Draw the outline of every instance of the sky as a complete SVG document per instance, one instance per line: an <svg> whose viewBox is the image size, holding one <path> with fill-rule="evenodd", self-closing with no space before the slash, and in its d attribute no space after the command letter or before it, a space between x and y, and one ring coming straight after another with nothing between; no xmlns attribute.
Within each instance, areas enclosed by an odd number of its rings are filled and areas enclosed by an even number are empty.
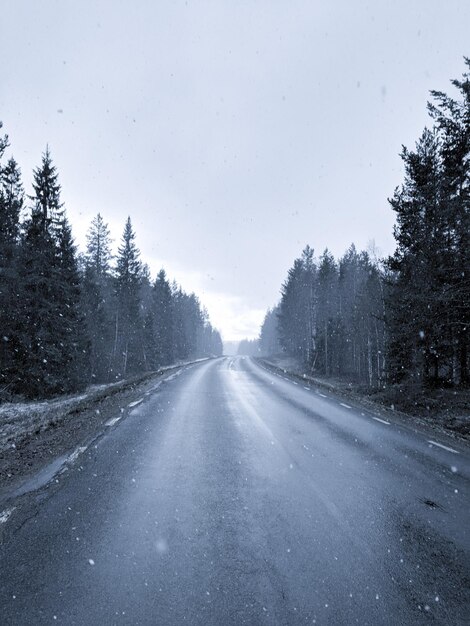
<svg viewBox="0 0 470 626"><path fill-rule="evenodd" d="M48 144L62 184L62 196L77 244L83 250L90 221L99 211L108 222L117 248L127 216L131 216L142 257L155 276L161 266L188 291L194 291L208 310L212 322L228 341L257 337L266 309L278 303L280 286L293 262L308 243L319 256L326 246L339 257L353 241L362 250L373 242L383 256L392 253L394 216L387 201L404 176L399 155L402 144L412 147L429 120L425 107L431 89L450 91L450 79L460 77L464 69L463 56L470 56L470 2L466 0L329 0L197 1L161 0L0 0L0 117L10 138L11 150L22 170L26 193L31 193L32 171Z"/></svg>

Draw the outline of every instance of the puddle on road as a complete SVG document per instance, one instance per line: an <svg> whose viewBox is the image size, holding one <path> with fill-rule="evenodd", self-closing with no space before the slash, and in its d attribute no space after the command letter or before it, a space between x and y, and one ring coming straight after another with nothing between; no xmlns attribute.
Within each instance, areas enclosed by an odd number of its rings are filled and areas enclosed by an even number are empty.
<svg viewBox="0 0 470 626"><path fill-rule="evenodd" d="M26 494L27 493L38 490L48 484L61 469L65 464L70 454L65 454L50 463L30 478L25 481L18 487L8 494L9 497L15 498Z"/></svg>

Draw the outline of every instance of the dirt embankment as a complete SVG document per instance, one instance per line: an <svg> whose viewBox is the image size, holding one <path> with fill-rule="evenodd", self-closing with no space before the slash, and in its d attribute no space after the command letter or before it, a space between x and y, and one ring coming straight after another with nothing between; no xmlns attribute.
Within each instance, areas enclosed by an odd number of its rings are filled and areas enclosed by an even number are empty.
<svg viewBox="0 0 470 626"><path fill-rule="evenodd" d="M385 412L392 412L398 418L409 422L410 420L443 431L452 436L463 440L470 441L470 389L440 389L423 391L400 385L390 386L385 389L372 389L349 381L308 375L294 358L271 356L258 359L267 366L276 369L340 396L353 400L369 409Z"/></svg>

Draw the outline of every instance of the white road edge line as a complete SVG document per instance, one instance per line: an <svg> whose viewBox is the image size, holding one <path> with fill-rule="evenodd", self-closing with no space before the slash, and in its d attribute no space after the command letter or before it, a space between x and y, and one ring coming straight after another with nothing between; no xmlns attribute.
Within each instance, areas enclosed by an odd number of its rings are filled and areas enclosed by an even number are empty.
<svg viewBox="0 0 470 626"><path fill-rule="evenodd" d="M324 398L328 397L326 395L321 393L322 392L317 392L318 395Z"/></svg>
<svg viewBox="0 0 470 626"><path fill-rule="evenodd" d="M304 389L310 391L310 388L306 386L304 386Z"/></svg>
<svg viewBox="0 0 470 626"><path fill-rule="evenodd" d="M435 446L439 447L447 451L455 454L459 454L460 453L456 450L439 443L432 440L428 440L428 443Z"/></svg>
<svg viewBox="0 0 470 626"><path fill-rule="evenodd" d="M351 409L352 407L346 404L341 402L340 405L344 407L344 408Z"/></svg>
<svg viewBox="0 0 470 626"><path fill-rule="evenodd" d="M391 424L387 421L377 417L372 416L374 417L371 418L377 421L386 425L390 425Z"/></svg>
<svg viewBox="0 0 470 626"><path fill-rule="evenodd" d="M105 424L105 426L111 426L118 422L121 418L121 416L119 416L108 420Z"/></svg>
<svg viewBox="0 0 470 626"><path fill-rule="evenodd" d="M129 408L135 407L136 406L143 402L143 398L142 398L138 400L130 403L128 405Z"/></svg>

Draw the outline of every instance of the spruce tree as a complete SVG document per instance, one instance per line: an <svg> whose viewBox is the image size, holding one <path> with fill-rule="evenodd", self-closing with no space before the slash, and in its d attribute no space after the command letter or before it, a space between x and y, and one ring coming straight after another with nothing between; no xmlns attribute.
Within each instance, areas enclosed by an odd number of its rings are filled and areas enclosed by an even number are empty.
<svg viewBox="0 0 470 626"><path fill-rule="evenodd" d="M174 362L173 341L173 336L174 332L173 323L173 306L171 288L165 272L162 268L158 274L153 287L153 307L155 323L154 330L154 344L156 365L166 365Z"/></svg>
<svg viewBox="0 0 470 626"><path fill-rule="evenodd" d="M56 328L56 341L59 341L64 369L64 373L60 393L77 391L89 380L89 349L85 321L81 306L81 281L78 269L76 250L73 240L70 225L64 215L57 230L57 239L56 268L60 282L59 303L60 311Z"/></svg>
<svg viewBox="0 0 470 626"><path fill-rule="evenodd" d="M82 306L87 330L89 358L89 378L91 382L104 382L109 380L112 363L114 317L116 309L116 304L110 264L112 258L110 233L107 225L99 213L93 220L87 234L87 244L82 289Z"/></svg>
<svg viewBox="0 0 470 626"><path fill-rule="evenodd" d="M114 323L115 340L113 350L114 376L119 378L137 372L143 368L144 358L144 349L143 326L140 301L141 269L140 253L135 242L135 237L130 218L128 218L125 225L121 245L118 250L115 285L117 304Z"/></svg>
<svg viewBox="0 0 470 626"><path fill-rule="evenodd" d="M0 162L9 144L8 139L8 135L5 135L1 136L0 134ZM0 119L0 131L3 127L3 123Z"/></svg>
<svg viewBox="0 0 470 626"><path fill-rule="evenodd" d="M153 370L152 361L154 360L152 356L152 339L154 323L153 304L153 290L150 269L147 264L144 263L141 268L139 297L140 301L140 312L142 328L140 333L143 363L143 370L148 371Z"/></svg>
<svg viewBox="0 0 470 626"><path fill-rule="evenodd" d="M312 250L308 245L303 251L301 257L295 260L293 267L289 270L287 279L281 288L281 298L278 315L279 325L279 335L281 344L287 353L298 358L300 362L310 368L314 367L316 346L315 341L315 301L316 269Z"/></svg>
<svg viewBox="0 0 470 626"><path fill-rule="evenodd" d="M59 312L57 303L59 296L58 276L56 272L56 243L48 228L45 228L41 213L34 209L26 223L19 257L20 303L21 307L18 332L18 337L20 345L18 353L17 383L16 388L18 392L30 398L52 395L59 392L63 374L60 347L56 340L56 325Z"/></svg>
<svg viewBox="0 0 470 626"><path fill-rule="evenodd" d="M112 259L111 246L112 242L108 225L104 222L103 218L99 212L92 221L87 234L86 261L86 266L92 268L94 273L99 277L108 275L110 271L110 264Z"/></svg>
<svg viewBox="0 0 470 626"><path fill-rule="evenodd" d="M79 288L75 252L70 231L60 199L60 186L58 182L58 174L47 149L43 156L41 166L34 171L34 177L31 215L24 227L18 264L20 291L20 314L18 322L18 359L16 373L16 391L28 397L39 397L77 390L82 386L84 338L78 310L79 304Z"/></svg>
<svg viewBox="0 0 470 626"><path fill-rule="evenodd" d="M185 324L184 323L184 303L185 295L180 286L174 280L171 285L172 297L173 323L173 346L174 360L176 361L183 360L188 356L188 351Z"/></svg>
<svg viewBox="0 0 470 626"><path fill-rule="evenodd" d="M439 295L444 277L443 270L447 264L446 258L449 252L445 224L446 219L442 204L441 169L439 157L439 139L435 132L425 129L413 152L403 147L401 156L405 166L405 181L390 201L397 220L394 232L397 245L395 253L388 261L388 266L393 272L389 288L387 321L389 330L389 342L388 355L389 375L392 382L399 382L405 379L419 387L424 384L437 383L440 370L448 356L448 342L445 319L446 313Z"/></svg>
<svg viewBox="0 0 470 626"><path fill-rule="evenodd" d="M19 314L18 268L17 263L19 244L20 215L23 204L23 190L21 182L21 173L14 159L10 158L4 167L0 162L0 394L6 395L11 391L14 378L16 354L18 350L17 331L17 322ZM7 137L0 139L0 159L7 145Z"/></svg>
<svg viewBox="0 0 470 626"><path fill-rule="evenodd" d="M449 347L449 372L448 379L455 384L467 385L470 381L470 348L469 344L470 310L470 58L465 58L467 70L460 79L453 80L452 84L461 98L455 99L440 91L432 91L433 103L428 103L428 109L438 128L440 139L439 149L442 167L441 176L441 210L444 216L447 248L446 254L442 256L439 278L441 298L447 306L447 332Z"/></svg>
<svg viewBox="0 0 470 626"><path fill-rule="evenodd" d="M339 366L338 349L338 322L339 304L338 281L338 269L333 255L326 249L320 259L318 271L317 326L317 345L318 355L316 367L322 373L327 376L333 373L338 373Z"/></svg>

